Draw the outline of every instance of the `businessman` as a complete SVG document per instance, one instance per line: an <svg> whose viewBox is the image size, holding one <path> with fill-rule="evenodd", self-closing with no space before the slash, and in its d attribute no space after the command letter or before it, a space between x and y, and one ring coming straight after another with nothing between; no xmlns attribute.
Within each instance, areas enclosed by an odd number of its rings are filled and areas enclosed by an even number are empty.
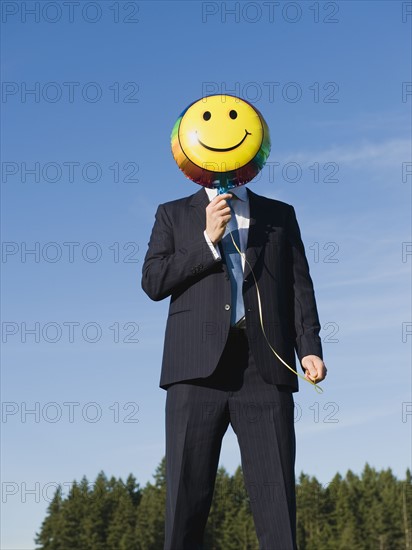
<svg viewBox="0 0 412 550"><path fill-rule="evenodd" d="M171 297L165 335L160 387L166 390L166 497L165 550L200 550L212 499L222 439L230 423L236 434L240 449L243 472L260 548L266 550L291 550L296 549L295 456L294 409L293 393L298 390L298 377L279 360L269 347L262 330L262 322L269 342L276 352L291 368L296 369L295 350L306 378L317 384L326 377L319 332L320 328L312 281L293 206L258 195L245 186L239 186L219 196L216 190L203 187L191 196L165 203L158 207L142 274L142 287L150 298L156 301ZM260 313L257 289L260 293L261 307ZM242 251L240 256L233 243Z"/></svg>

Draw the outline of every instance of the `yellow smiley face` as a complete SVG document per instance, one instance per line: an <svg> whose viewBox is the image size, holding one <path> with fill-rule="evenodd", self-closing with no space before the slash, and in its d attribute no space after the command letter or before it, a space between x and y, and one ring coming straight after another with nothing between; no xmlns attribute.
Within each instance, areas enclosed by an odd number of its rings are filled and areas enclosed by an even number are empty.
<svg viewBox="0 0 412 550"><path fill-rule="evenodd" d="M263 132L263 126L257 111L248 103L236 97L224 95L214 95L202 99L191 105L182 118L178 135L183 152L196 165L215 172L225 172L234 170L250 162L258 152L262 142Z"/></svg>
<svg viewBox="0 0 412 550"><path fill-rule="evenodd" d="M251 104L237 97L225 95L213 95L201 99L191 104L181 115L173 128L172 137L172 149L175 160L186 176L196 182L209 187L216 186L216 182L224 176L234 182L233 186L245 183L253 178L260 170L268 157L270 148L270 140L268 128L261 114Z"/></svg>

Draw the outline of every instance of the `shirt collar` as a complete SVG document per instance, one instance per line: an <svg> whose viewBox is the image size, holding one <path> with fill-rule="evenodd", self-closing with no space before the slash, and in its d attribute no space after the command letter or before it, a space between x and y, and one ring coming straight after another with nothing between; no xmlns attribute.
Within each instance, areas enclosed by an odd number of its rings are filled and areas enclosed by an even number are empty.
<svg viewBox="0 0 412 550"><path fill-rule="evenodd" d="M229 190L228 192L232 194L237 196L237 198L243 201L247 201L248 199L247 190L245 185L241 185L241 186L236 187ZM213 200L217 195L217 189L213 188L206 188L205 186L205 190L209 198L209 201Z"/></svg>

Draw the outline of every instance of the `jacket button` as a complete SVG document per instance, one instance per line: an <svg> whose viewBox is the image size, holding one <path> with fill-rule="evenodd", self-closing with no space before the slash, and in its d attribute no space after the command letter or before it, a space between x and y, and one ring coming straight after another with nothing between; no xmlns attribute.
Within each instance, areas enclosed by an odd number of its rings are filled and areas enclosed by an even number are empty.
<svg viewBox="0 0 412 550"><path fill-rule="evenodd" d="M229 304L225 304L224 308L225 308L226 311L230 310L230 305Z"/></svg>

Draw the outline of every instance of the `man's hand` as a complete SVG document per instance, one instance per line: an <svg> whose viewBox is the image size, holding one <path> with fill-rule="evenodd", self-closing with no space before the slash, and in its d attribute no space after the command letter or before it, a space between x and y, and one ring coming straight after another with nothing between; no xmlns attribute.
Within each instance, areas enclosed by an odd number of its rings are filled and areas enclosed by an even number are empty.
<svg viewBox="0 0 412 550"><path fill-rule="evenodd" d="M315 383L318 383L325 379L327 371L326 367L322 359L315 355L308 355L303 357L301 361L302 366L305 371L305 378Z"/></svg>
<svg viewBox="0 0 412 550"><path fill-rule="evenodd" d="M231 193L223 193L225 194L218 195L212 200L206 208L206 232L213 244L216 245L222 238L226 228L226 226L231 217L231 212L226 200L232 198Z"/></svg>

